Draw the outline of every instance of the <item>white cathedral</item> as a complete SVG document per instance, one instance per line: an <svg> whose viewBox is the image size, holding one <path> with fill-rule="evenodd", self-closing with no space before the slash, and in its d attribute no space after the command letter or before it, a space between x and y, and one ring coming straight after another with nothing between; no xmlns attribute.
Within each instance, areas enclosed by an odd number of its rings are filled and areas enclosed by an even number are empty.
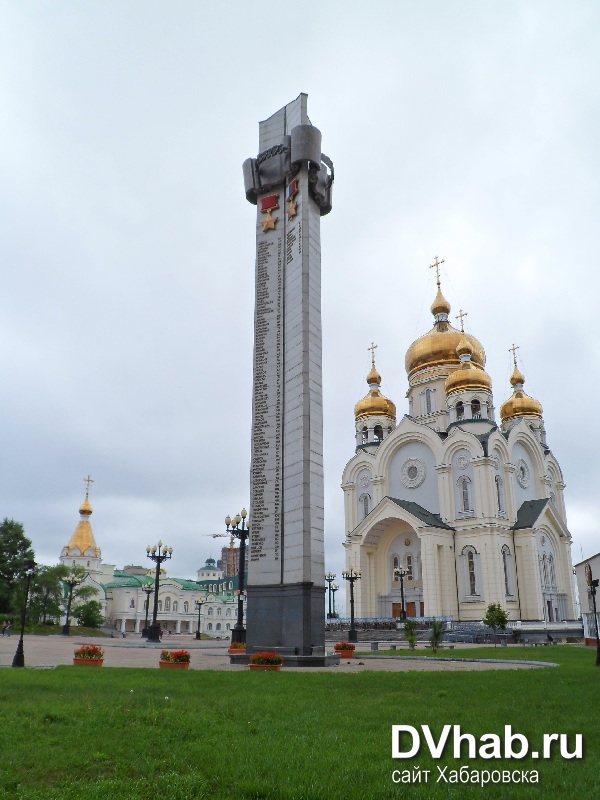
<svg viewBox="0 0 600 800"><path fill-rule="evenodd" d="M354 587L356 618L399 618L402 606L398 569L402 569L405 610L409 617L451 617L456 621L481 621L490 602L498 602L513 620L556 622L575 619L571 556L563 493L565 486L559 464L547 445L541 404L523 391L524 377L518 368L513 346L514 368L510 382L514 393L500 407L500 423L496 423L491 380L485 369L485 350L473 335L453 327L449 321L450 306L441 291L438 271L437 294L431 309L435 321L432 329L409 346L405 363L408 380L408 412L397 425L395 404L383 395L372 349L372 368L367 378L369 393L355 405L356 451L344 470L342 487L345 495L346 565L362 572Z"/></svg>

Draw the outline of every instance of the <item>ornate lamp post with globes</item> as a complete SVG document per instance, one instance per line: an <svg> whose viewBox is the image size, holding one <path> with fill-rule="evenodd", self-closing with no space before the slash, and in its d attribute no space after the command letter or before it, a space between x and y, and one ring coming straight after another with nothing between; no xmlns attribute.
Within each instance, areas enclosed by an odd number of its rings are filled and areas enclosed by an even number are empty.
<svg viewBox="0 0 600 800"><path fill-rule="evenodd" d="M328 584L328 609L327 618L330 619L332 618L332 584L336 577L334 573L329 572L325 575L325 579Z"/></svg>
<svg viewBox="0 0 600 800"><path fill-rule="evenodd" d="M227 534L239 538L240 544L239 564L237 621L232 631L231 642L246 643L246 631L244 627L243 617L244 609L244 600L245 554L246 542L250 532L249 528L246 524L247 512L244 507L242 511L233 518L227 516L225 520Z"/></svg>
<svg viewBox="0 0 600 800"><path fill-rule="evenodd" d="M400 618L402 621L406 620L407 616L405 608L404 591L403 583L404 577L408 571L402 564L398 567L394 568L394 575L395 579L400 581L401 599L401 607Z"/></svg>
<svg viewBox="0 0 600 800"><path fill-rule="evenodd" d="M69 588L68 600L66 614L66 620L62 632L64 636L70 636L70 615L72 599L74 588L82 582L82 577L78 576L72 573L63 581Z"/></svg>
<svg viewBox="0 0 600 800"><path fill-rule="evenodd" d="M355 643L358 641L357 632L355 628L354 609L354 583L361 578L361 572L351 567L349 570L342 571L342 575L345 580L349 582L350 586L350 596L351 618L351 622L349 634L349 641Z"/></svg>
<svg viewBox="0 0 600 800"><path fill-rule="evenodd" d="M21 615L20 637L17 649L12 663L12 667L25 667L23 640L27 609L28 598L31 580L35 573L36 563L31 559L24 559L23 565L26 578L26 588L24 602Z"/></svg>
<svg viewBox="0 0 600 800"><path fill-rule="evenodd" d="M160 626L157 622L158 601L161 564L172 557L173 548L165 546L160 539L157 545L147 547L147 557L151 559L156 565L156 570L154 590L153 619L148 631L147 642L160 642Z"/></svg>
<svg viewBox="0 0 600 800"><path fill-rule="evenodd" d="M592 599L594 614L594 620L596 631L596 666L600 668L600 633L598 619L598 615L596 603L596 592L600 583L600 579L593 579L591 568L589 562L586 562L585 567L586 582L587 582Z"/></svg>
<svg viewBox="0 0 600 800"><path fill-rule="evenodd" d="M145 622L144 627L142 633L142 637L146 637L149 635L148 630L148 622L149 608L150 596L153 592L154 588L152 584L149 584L142 587L142 591L146 594L145 607Z"/></svg>

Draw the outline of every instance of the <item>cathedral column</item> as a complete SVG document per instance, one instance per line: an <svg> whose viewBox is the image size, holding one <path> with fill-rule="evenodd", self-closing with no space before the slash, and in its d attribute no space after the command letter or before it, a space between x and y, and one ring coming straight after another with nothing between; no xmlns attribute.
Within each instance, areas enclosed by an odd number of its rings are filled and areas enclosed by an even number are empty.
<svg viewBox="0 0 600 800"><path fill-rule="evenodd" d="M473 472L475 487L476 504L475 509L477 516L487 518L495 519L496 515L496 507L492 489L493 477L495 466L493 459L489 457L478 457L472 459Z"/></svg>
<svg viewBox="0 0 600 800"><path fill-rule="evenodd" d="M443 520L447 521L453 519L453 490L451 478L451 465L447 464L442 464L435 467L438 477L438 489L440 501L440 514Z"/></svg>
<svg viewBox="0 0 600 800"><path fill-rule="evenodd" d="M178 618L175 622L175 632L176 634L180 634L181 632L181 622Z"/></svg>
<svg viewBox="0 0 600 800"><path fill-rule="evenodd" d="M136 617L134 630L136 634L139 634L140 632L140 619L137 617Z"/></svg>

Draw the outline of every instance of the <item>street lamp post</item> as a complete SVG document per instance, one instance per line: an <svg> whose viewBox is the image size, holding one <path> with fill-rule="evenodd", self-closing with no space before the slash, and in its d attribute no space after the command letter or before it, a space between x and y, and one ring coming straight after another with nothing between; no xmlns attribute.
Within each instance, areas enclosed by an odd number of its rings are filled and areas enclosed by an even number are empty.
<svg viewBox="0 0 600 800"><path fill-rule="evenodd" d="M240 543L239 565L238 594L237 622L232 631L231 642L246 643L246 632L243 619L244 609L244 600L245 552L246 542L250 533L249 528L246 524L247 512L245 508L232 519L229 515L225 520L227 533L239 539Z"/></svg>
<svg viewBox="0 0 600 800"><path fill-rule="evenodd" d="M404 590L403 583L404 577L407 573L407 569L402 565L398 567L394 568L394 577L400 581L401 599L401 607L400 618L402 621L406 620L407 616L405 609Z"/></svg>
<svg viewBox="0 0 600 800"><path fill-rule="evenodd" d="M594 619L596 631L596 666L600 668L600 634L596 601L596 595L597 589L600 583L599 579L593 579L591 569L589 562L586 562L585 571L587 583L591 594L594 612Z"/></svg>
<svg viewBox="0 0 600 800"><path fill-rule="evenodd" d="M148 631L147 642L160 642L160 627L157 622L158 602L161 564L172 557L172 548L165 546L160 539L157 545L147 547L147 557L151 559L156 565L156 570L154 590L153 619Z"/></svg>
<svg viewBox="0 0 600 800"><path fill-rule="evenodd" d="M201 640L201 612L202 606L208 601L205 599L203 600L199 600L195 601L195 606L198 610L198 624L197 631L195 636L196 640Z"/></svg>
<svg viewBox="0 0 600 800"><path fill-rule="evenodd" d="M331 588L332 597L333 603L333 617L337 619L337 616L335 604L335 592L339 590L339 586L334 584Z"/></svg>
<svg viewBox="0 0 600 800"><path fill-rule="evenodd" d="M23 640L26 617L28 598L31 579L35 573L36 563L31 559L24 559L24 567L26 578L26 586L24 602L21 615L21 619L20 636L17 649L12 663L12 667L25 667Z"/></svg>
<svg viewBox="0 0 600 800"><path fill-rule="evenodd" d="M66 615L66 620L62 632L64 636L69 636L70 630L70 615L73 592L74 588L82 582L82 578L72 573L63 582L69 587L69 591Z"/></svg>
<svg viewBox="0 0 600 800"><path fill-rule="evenodd" d="M153 584L149 584L142 587L142 591L146 594L145 607L145 622L144 627L142 633L142 637L148 637L149 633L148 628L148 624L149 606L150 596L154 590Z"/></svg>
<svg viewBox="0 0 600 800"><path fill-rule="evenodd" d="M342 571L342 575L345 580L349 582L350 586L350 596L351 618L351 622L349 634L349 641L355 643L358 641L357 632L355 628L354 611L354 583L361 578L361 572L351 567L349 570Z"/></svg>
<svg viewBox="0 0 600 800"><path fill-rule="evenodd" d="M327 618L331 619L333 615L332 612L332 590L331 586L336 577L336 575L330 572L325 575L325 579L328 584L328 609Z"/></svg>

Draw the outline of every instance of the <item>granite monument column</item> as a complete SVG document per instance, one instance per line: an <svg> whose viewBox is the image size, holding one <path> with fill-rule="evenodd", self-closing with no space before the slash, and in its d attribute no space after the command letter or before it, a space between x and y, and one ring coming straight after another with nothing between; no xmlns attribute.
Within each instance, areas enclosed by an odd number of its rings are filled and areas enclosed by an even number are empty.
<svg viewBox="0 0 600 800"><path fill-rule="evenodd" d="M247 598L247 649L251 651L279 648L287 658L299 657L303 663L317 663L324 654L324 494L323 481L320 217L330 212L333 165L321 152L321 132L311 124L307 114L307 96L303 94L259 124L259 152L256 158L247 159L243 166L246 198L257 207L256 238L256 280L250 528Z"/></svg>

